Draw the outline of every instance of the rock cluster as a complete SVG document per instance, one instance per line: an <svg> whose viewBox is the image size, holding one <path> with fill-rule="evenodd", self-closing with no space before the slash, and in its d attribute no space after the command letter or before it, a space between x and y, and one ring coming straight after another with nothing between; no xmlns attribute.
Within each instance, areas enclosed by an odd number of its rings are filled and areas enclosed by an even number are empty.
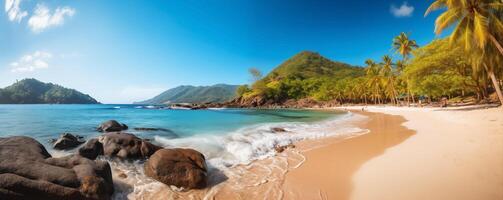
<svg viewBox="0 0 503 200"><path fill-rule="evenodd" d="M16 137L0 138L0 195L1 199L101 199L110 199L114 191L110 166L107 162L101 161L95 161L76 155L72 155L60 158L53 158L40 143L31 138L22 136L14 136Z"/></svg>
<svg viewBox="0 0 503 200"><path fill-rule="evenodd" d="M4 138L0 138L0 199L50 199L103 200L110 199L114 191L111 168L108 162L94 159L101 155L112 158L129 159L146 159L144 166L146 175L166 184L189 189L207 187L207 169L204 155L192 149L164 149L132 134L120 132L128 127L114 120L102 123L98 129L104 133L97 138L91 139L81 146L75 154L59 158L53 158L39 142L29 137L19 136ZM53 143L54 149L67 149L74 148L84 143L81 137L66 133ZM168 129L159 129L141 128L140 130L169 131ZM122 178L128 178L124 173L117 175Z"/></svg>

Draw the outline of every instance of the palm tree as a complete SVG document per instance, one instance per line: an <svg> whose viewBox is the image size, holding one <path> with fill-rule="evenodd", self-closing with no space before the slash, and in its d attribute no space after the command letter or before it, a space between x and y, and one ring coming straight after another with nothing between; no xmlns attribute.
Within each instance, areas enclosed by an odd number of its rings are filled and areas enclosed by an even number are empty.
<svg viewBox="0 0 503 200"><path fill-rule="evenodd" d="M380 72L383 78L385 89L387 93L393 104L397 103L396 97L395 82L395 76L393 67L393 63L392 59L389 55L385 55L382 59L382 67Z"/></svg>
<svg viewBox="0 0 503 200"><path fill-rule="evenodd" d="M369 59L364 62L367 66L365 70L366 71L367 79L367 86L372 90L372 94L371 95L374 102L374 104L380 103L381 101L380 96L381 98L381 81L380 70L380 66L372 60L370 59Z"/></svg>
<svg viewBox="0 0 503 200"><path fill-rule="evenodd" d="M503 48L499 41L503 40L503 24L501 14L503 8L503 4L501 0L435 0L426 11L425 16L429 14L431 11L446 8L448 9L436 19L435 26L435 33L439 34L444 30L452 25L457 24L450 36L450 43L459 42L464 44L466 50L473 54L474 51L480 51L485 53L478 54L488 58L499 55L493 51L487 52L487 46L491 45L499 51L500 56L503 56ZM503 105L503 96L498 82L494 73L497 69L489 67L487 62L483 64L488 74L491 79L501 104Z"/></svg>
<svg viewBox="0 0 503 200"><path fill-rule="evenodd" d="M414 49L419 47L416 42L415 40L410 40L407 34L403 32L399 34L401 35L396 36L393 40L393 47L397 53L398 53L403 56L403 58L404 62L405 62L412 51Z"/></svg>
<svg viewBox="0 0 503 200"><path fill-rule="evenodd" d="M413 49L414 49L419 47L416 42L415 40L410 40L408 35L403 32L399 34L401 35L396 36L393 40L393 47L397 53L399 53L403 58L400 68L397 67L398 71L402 72L405 67L405 63L406 63ZM410 89L408 89L408 79L406 80L407 86L407 101L409 105L410 103ZM414 97L413 100L414 102Z"/></svg>

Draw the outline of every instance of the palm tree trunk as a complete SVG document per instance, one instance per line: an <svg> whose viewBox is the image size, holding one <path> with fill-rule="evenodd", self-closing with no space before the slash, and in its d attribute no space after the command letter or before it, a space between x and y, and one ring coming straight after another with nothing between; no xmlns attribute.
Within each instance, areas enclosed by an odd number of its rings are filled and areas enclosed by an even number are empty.
<svg viewBox="0 0 503 200"><path fill-rule="evenodd" d="M501 105L503 105L503 95L500 88L499 83L495 76L494 71L495 70L491 70L487 67L488 66L484 64L484 66L489 76L490 77L493 84L493 86L496 92Z"/></svg>
<svg viewBox="0 0 503 200"><path fill-rule="evenodd" d="M503 56L503 48L499 43L495 37L490 33L489 32L489 37L493 43L497 48L502 56Z"/></svg>

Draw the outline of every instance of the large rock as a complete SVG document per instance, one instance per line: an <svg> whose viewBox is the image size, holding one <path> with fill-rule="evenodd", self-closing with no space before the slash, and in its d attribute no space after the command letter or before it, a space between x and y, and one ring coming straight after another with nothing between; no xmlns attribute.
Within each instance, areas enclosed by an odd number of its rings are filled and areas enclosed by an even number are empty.
<svg viewBox="0 0 503 200"><path fill-rule="evenodd" d="M103 146L103 155L111 157L118 157L124 159L144 159L149 157L161 148L147 141L148 140L141 139L132 134L128 133L118 132L111 132L103 134L99 137L99 141Z"/></svg>
<svg viewBox="0 0 503 200"><path fill-rule="evenodd" d="M97 127L97 130L101 132L113 132L127 130L128 128L129 127L125 124L122 124L118 122L115 120L109 120L99 124L101 125Z"/></svg>
<svg viewBox="0 0 503 200"><path fill-rule="evenodd" d="M162 149L153 154L144 165L145 174L165 184L189 189L196 188L202 188L206 187L207 181L207 170L204 155L192 149L184 149L176 148L174 149Z"/></svg>
<svg viewBox="0 0 503 200"><path fill-rule="evenodd" d="M0 199L104 199L110 199L113 192L113 185L110 166L106 161L94 161L75 155L59 158L53 158L40 143L31 138L22 136L16 136L17 137L0 138Z"/></svg>
<svg viewBox="0 0 503 200"><path fill-rule="evenodd" d="M93 160L97 158L99 155L103 155L103 146L99 141L99 140L95 138L90 140L85 144L78 150L78 154L83 157Z"/></svg>
<svg viewBox="0 0 503 200"><path fill-rule="evenodd" d="M74 148L85 142L80 138L69 133L64 133L54 142L53 147L55 149L62 150L66 150Z"/></svg>

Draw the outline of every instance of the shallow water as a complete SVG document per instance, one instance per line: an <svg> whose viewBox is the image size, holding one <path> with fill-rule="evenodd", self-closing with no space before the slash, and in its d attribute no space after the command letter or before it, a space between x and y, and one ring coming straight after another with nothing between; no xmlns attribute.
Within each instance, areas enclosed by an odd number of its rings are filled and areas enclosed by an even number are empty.
<svg viewBox="0 0 503 200"><path fill-rule="evenodd" d="M241 182L237 178L249 173L239 171L235 166L249 164L253 161L268 158L277 154L273 147L291 144L299 140L320 138L330 136L348 136L360 132L358 128L345 126L344 120L352 117L351 113L336 111L292 110L217 109L213 110L180 110L154 109L136 105L0 105L0 137L16 135L23 135L32 137L44 144L51 154L56 157L69 154L73 151L53 151L48 141L64 132L70 132L89 139L101 135L95 129L101 122L111 119L127 124L130 128L127 132L133 133L142 138L149 138L152 142L165 147L184 147L196 149L205 155L209 169L210 184L217 184L221 182L223 177L230 182ZM143 173L143 161L133 162L121 162L109 159L113 169L114 178L118 173L125 173L128 178L124 179L115 179L117 192L114 199L135 198L142 197L145 192L152 191L165 186L146 177ZM276 164L259 167L258 169L275 171L270 167L287 166L284 161L276 161ZM159 131L135 131L134 128L161 128L167 130ZM286 129L286 133L275 133L270 129L274 127L280 127ZM256 176L250 184L260 184L265 177Z"/></svg>

